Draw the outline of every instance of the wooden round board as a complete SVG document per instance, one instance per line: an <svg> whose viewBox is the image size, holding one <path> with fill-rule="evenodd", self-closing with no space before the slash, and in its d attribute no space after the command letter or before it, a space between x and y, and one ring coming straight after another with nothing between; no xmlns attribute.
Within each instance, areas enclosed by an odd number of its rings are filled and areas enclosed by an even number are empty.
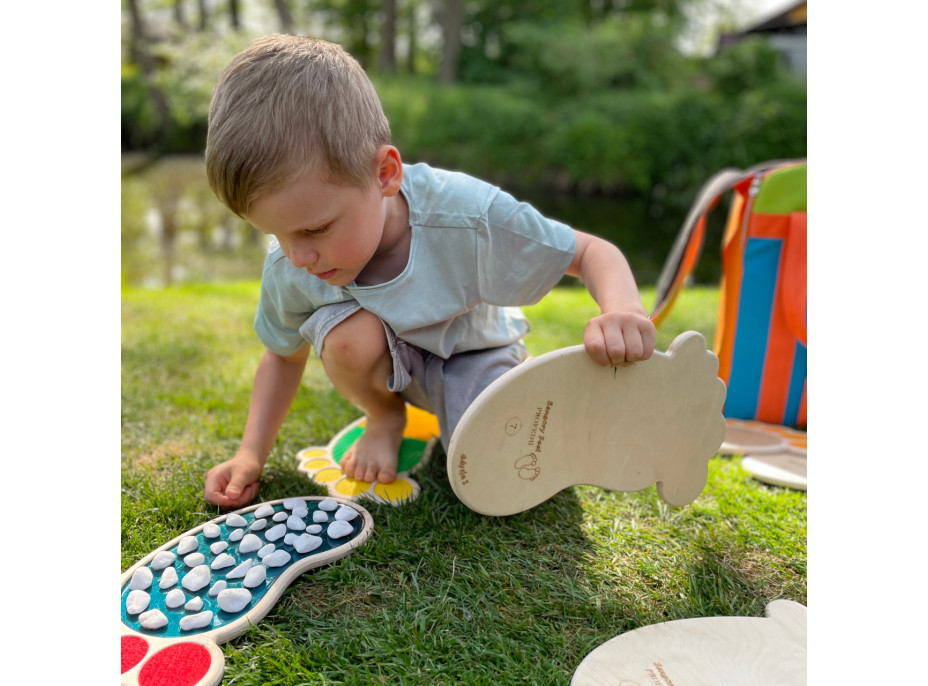
<svg viewBox="0 0 928 686"><path fill-rule="evenodd" d="M743 457L741 463L743 468L756 479L768 484L787 487L797 490L807 491L807 456L789 452L781 452L773 454L750 455Z"/></svg>
<svg viewBox="0 0 928 686"><path fill-rule="evenodd" d="M798 686L806 684L807 654L807 609L799 603L780 599L766 605L765 618L743 617L718 617L683 619L646 626L616 637L596 648L580 663L571 681L571 686L774 686Z"/></svg>
<svg viewBox="0 0 928 686"><path fill-rule="evenodd" d="M784 439L776 435L738 425L727 424L725 438L719 450L719 454L726 455L746 454L746 452L755 453L780 452L786 449L787 445Z"/></svg>
<svg viewBox="0 0 928 686"><path fill-rule="evenodd" d="M725 435L725 421L721 413L725 395L724 383L717 377L718 361L699 333L690 331L677 336L666 353L656 351L649 360L622 367L599 367L580 345L542 355L512 369L484 390L466 411L450 441L447 472L455 494L466 505L479 513L498 516L526 511L571 485L587 484L620 491L636 491L656 483L659 496L671 505L688 505L702 492L707 480L709 459L715 455Z"/></svg>

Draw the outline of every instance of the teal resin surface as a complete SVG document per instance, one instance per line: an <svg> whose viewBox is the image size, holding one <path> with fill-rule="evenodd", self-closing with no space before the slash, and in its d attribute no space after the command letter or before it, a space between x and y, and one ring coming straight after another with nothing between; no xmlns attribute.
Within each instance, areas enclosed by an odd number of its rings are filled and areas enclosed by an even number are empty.
<svg viewBox="0 0 928 686"><path fill-rule="evenodd" d="M355 539L364 527L364 518L361 512L349 505L338 502L335 510L327 512L328 522L321 524L323 530L315 536L322 538L322 544L310 552L300 554L282 538L273 542L277 550L286 550L291 556L290 561L279 567L268 567L265 581L256 587L247 589L253 594L250 603L236 613L228 613L220 609L216 596L210 596L209 591L217 581L226 580L226 575L247 559L253 559L253 568L261 562L257 551L241 554L238 550L239 542L230 542L228 537L236 529L255 534L266 544L265 533L277 524L268 515L266 528L259 531L249 531L258 508L240 514L246 521L245 527L229 527L224 520L217 522L221 533L218 537L206 538L202 527L195 535L199 546L185 555L198 552L204 555L207 567L219 555L211 553L210 546L220 541L229 542L229 546L223 552L235 558L235 564L219 570L212 570L210 582L198 591L192 592L182 587L183 576L191 570L184 563L183 556L178 555L172 564L161 570L152 570L153 580L149 588L143 590L151 595L149 605L143 612L158 609L168 618L168 625L156 630L141 628L138 614L127 614L126 600L130 592L131 576L123 585L121 591L121 619L125 625L143 635L163 637L181 637L194 635L218 629L242 617L262 599L271 587L285 571L294 565L343 545ZM353 509L357 515L350 521L351 533L333 540L326 533L337 511L344 508ZM185 616L195 615L207 611L214 612L211 623L201 628L186 630L180 629L180 620ZM185 603L171 610L165 606L165 595L173 589L180 589L185 594ZM172 566L178 574L178 583L162 591L159 586L163 573ZM313 523L314 512L320 511L319 504L329 499L303 501L308 511L302 519L310 527ZM202 598L203 606L199 611L187 611L183 605L196 597ZM226 588L244 588L244 577L228 580ZM272 506L275 514L286 510L281 502ZM176 553L179 541L164 550ZM298 537L303 531L291 531ZM150 569L151 559L146 564Z"/></svg>

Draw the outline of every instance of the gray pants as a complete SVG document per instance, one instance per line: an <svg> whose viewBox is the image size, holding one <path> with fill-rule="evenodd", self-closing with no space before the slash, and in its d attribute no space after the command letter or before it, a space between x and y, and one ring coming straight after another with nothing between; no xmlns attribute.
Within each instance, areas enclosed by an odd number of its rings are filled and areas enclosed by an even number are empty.
<svg viewBox="0 0 928 686"><path fill-rule="evenodd" d="M383 323L393 363L393 373L386 384L389 390L397 393L409 403L434 414L438 418L442 445L447 450L454 430L463 414L480 393L496 379L528 358L526 349L521 341L502 347L458 353L444 359L398 338L388 324ZM348 317L362 309L356 301L350 301L325 306L314 312L300 328L300 333L321 356L326 335Z"/></svg>

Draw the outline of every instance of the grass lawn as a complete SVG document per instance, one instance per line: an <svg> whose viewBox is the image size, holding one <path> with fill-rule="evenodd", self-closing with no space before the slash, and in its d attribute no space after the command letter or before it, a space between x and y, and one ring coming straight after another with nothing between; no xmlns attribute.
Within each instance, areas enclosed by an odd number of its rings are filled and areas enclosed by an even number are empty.
<svg viewBox="0 0 928 686"><path fill-rule="evenodd" d="M566 684L585 654L618 634L661 621L713 615L762 616L766 603L782 597L806 604L806 494L758 484L741 469L739 458L714 458L710 462L708 487L694 503L681 509L665 505L652 487L633 493L607 492L595 487L574 487L526 513L504 518L483 517L462 506L449 487L443 458L434 460L416 477L423 489L418 500L398 508L367 503L376 527L368 542L343 560L300 576L262 622L223 647L227 666L222 684ZM253 376L262 348L252 329L258 283L182 287L159 291L125 290L122 297L122 571L165 542L221 513L202 499L202 479L209 466L234 454L243 427ZM324 493L296 472L295 453L304 446L322 444L359 413L331 389L317 359L310 359L302 387L268 462L257 501ZM534 326L526 341L532 355L581 342L584 322L598 310L583 288L558 288L537 305L526 309ZM696 329L712 344L718 290L694 288L684 291L657 339L662 351L681 330ZM646 307L653 301L653 290L643 292Z"/></svg>

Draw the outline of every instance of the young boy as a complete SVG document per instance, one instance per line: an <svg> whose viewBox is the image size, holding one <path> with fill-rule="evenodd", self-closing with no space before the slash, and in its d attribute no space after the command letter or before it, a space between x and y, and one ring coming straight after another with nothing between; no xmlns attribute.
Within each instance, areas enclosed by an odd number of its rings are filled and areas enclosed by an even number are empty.
<svg viewBox="0 0 928 686"><path fill-rule="evenodd" d="M273 238L265 264L254 329L267 348L258 365L242 443L232 458L213 467L205 478L205 499L228 509L244 506L254 498L265 461L299 387L311 345L336 389L367 416L367 430L340 463L345 474L361 481L394 481L408 402L437 414L445 450L460 416L487 385L527 357L521 339L530 326L518 307L539 301L565 273L581 278L602 311L585 326L584 346L596 364L617 366L649 358L657 335L641 303L630 268L620 251L608 242L546 218L495 187L462 174L402 163L374 88L357 62L337 45L304 37L273 35L258 40L234 58L219 79L210 108L206 158L209 183L224 205Z"/></svg>

